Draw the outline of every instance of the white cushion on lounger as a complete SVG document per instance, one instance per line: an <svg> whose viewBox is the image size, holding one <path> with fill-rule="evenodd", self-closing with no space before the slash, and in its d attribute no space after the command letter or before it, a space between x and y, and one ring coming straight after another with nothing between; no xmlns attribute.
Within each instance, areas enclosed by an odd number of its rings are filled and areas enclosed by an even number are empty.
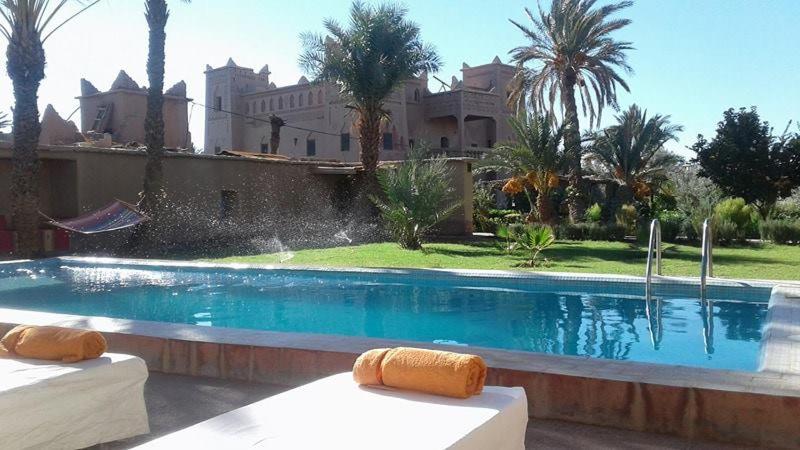
<svg viewBox="0 0 800 450"><path fill-rule="evenodd" d="M144 384L148 376L146 365L141 359L133 356L107 353L102 358L71 364L63 364L47 361L19 359L0 359L0 449L76 449L130 437L150 432L144 400Z"/></svg>
<svg viewBox="0 0 800 450"><path fill-rule="evenodd" d="M482 395L463 400L403 391L359 387L352 379L351 373L344 373L326 378L230 412L143 445L138 448L159 449L230 449L238 448L287 449L440 449L513 450L524 449L524 438L528 416L526 397L523 388L486 387Z"/></svg>

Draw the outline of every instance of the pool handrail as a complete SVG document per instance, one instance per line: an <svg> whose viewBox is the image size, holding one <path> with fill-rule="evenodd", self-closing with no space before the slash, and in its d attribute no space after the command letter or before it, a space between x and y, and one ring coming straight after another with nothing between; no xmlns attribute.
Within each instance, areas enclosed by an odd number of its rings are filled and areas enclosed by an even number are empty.
<svg viewBox="0 0 800 450"><path fill-rule="evenodd" d="M713 233L711 219L706 219L703 224L702 244L700 277L701 291L701 298L705 300L707 287L707 278L713 277Z"/></svg>
<svg viewBox="0 0 800 450"><path fill-rule="evenodd" d="M657 218L651 221L650 231L650 235L648 247L646 274L646 296L648 300L652 294L653 260L655 255L656 265L656 272L658 276L662 276L662 241L660 221Z"/></svg>

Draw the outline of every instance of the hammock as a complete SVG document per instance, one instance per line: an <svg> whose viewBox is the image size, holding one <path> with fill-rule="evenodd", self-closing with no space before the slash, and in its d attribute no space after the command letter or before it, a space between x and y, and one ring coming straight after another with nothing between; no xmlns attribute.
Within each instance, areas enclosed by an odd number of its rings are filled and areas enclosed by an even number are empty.
<svg viewBox="0 0 800 450"><path fill-rule="evenodd" d="M48 220L50 225L73 232L85 235L90 235L113 231L132 227L146 221L151 220L147 216L139 211L135 206L119 200L118 199L101 209L73 219L59 221L51 218L40 212L40 214Z"/></svg>

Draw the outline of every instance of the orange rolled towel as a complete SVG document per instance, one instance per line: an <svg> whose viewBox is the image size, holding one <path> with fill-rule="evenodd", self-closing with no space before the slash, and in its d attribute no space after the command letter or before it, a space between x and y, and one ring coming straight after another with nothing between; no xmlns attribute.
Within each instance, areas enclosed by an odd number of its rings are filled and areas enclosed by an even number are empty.
<svg viewBox="0 0 800 450"><path fill-rule="evenodd" d="M0 350L5 350L8 356L25 358L60 361L67 363L71 363L100 357L107 349L106 339L96 331L83 330L48 326L32 326L20 325L8 332L0 341Z"/></svg>
<svg viewBox="0 0 800 450"><path fill-rule="evenodd" d="M487 366L480 356L412 348L395 348L393 349L375 349L364 353L356 360L353 370L354 381L362 385L383 385L396 388L458 398L465 398L482 393L487 373Z"/></svg>

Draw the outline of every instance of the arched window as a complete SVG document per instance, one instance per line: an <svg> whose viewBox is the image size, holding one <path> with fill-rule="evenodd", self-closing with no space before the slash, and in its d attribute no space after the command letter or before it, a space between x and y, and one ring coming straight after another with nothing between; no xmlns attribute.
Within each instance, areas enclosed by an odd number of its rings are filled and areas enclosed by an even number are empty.
<svg viewBox="0 0 800 450"><path fill-rule="evenodd" d="M303 107L304 101L304 97L302 93L301 92L298 96L298 105L299 107Z"/></svg>
<svg viewBox="0 0 800 450"><path fill-rule="evenodd" d="M283 101L283 97L279 97L278 100L278 109L281 110L283 109L284 105Z"/></svg>
<svg viewBox="0 0 800 450"><path fill-rule="evenodd" d="M414 101L418 102L420 99L420 93L419 89L415 89L414 94Z"/></svg>
<svg viewBox="0 0 800 450"><path fill-rule="evenodd" d="M266 109L266 104L265 100L262 100L261 103L261 112L264 113Z"/></svg>
<svg viewBox="0 0 800 450"><path fill-rule="evenodd" d="M295 106L295 98L293 94L289 96L289 106L290 108L294 108Z"/></svg>
<svg viewBox="0 0 800 450"><path fill-rule="evenodd" d="M441 137L440 142L440 148L447 149L445 148L449 148L449 139L446 137Z"/></svg>
<svg viewBox="0 0 800 450"><path fill-rule="evenodd" d="M269 110L270 112L274 111L274 100L275 99L271 98L269 100Z"/></svg>
<svg viewBox="0 0 800 450"><path fill-rule="evenodd" d="M249 114L250 112L250 103L248 102L246 103L245 104L245 114Z"/></svg>
<svg viewBox="0 0 800 450"><path fill-rule="evenodd" d="M317 104L323 104L323 95L321 90L319 90L317 94Z"/></svg>
<svg viewBox="0 0 800 450"><path fill-rule="evenodd" d="M307 96L308 100L308 105L311 106L314 104L313 92L309 92Z"/></svg>

